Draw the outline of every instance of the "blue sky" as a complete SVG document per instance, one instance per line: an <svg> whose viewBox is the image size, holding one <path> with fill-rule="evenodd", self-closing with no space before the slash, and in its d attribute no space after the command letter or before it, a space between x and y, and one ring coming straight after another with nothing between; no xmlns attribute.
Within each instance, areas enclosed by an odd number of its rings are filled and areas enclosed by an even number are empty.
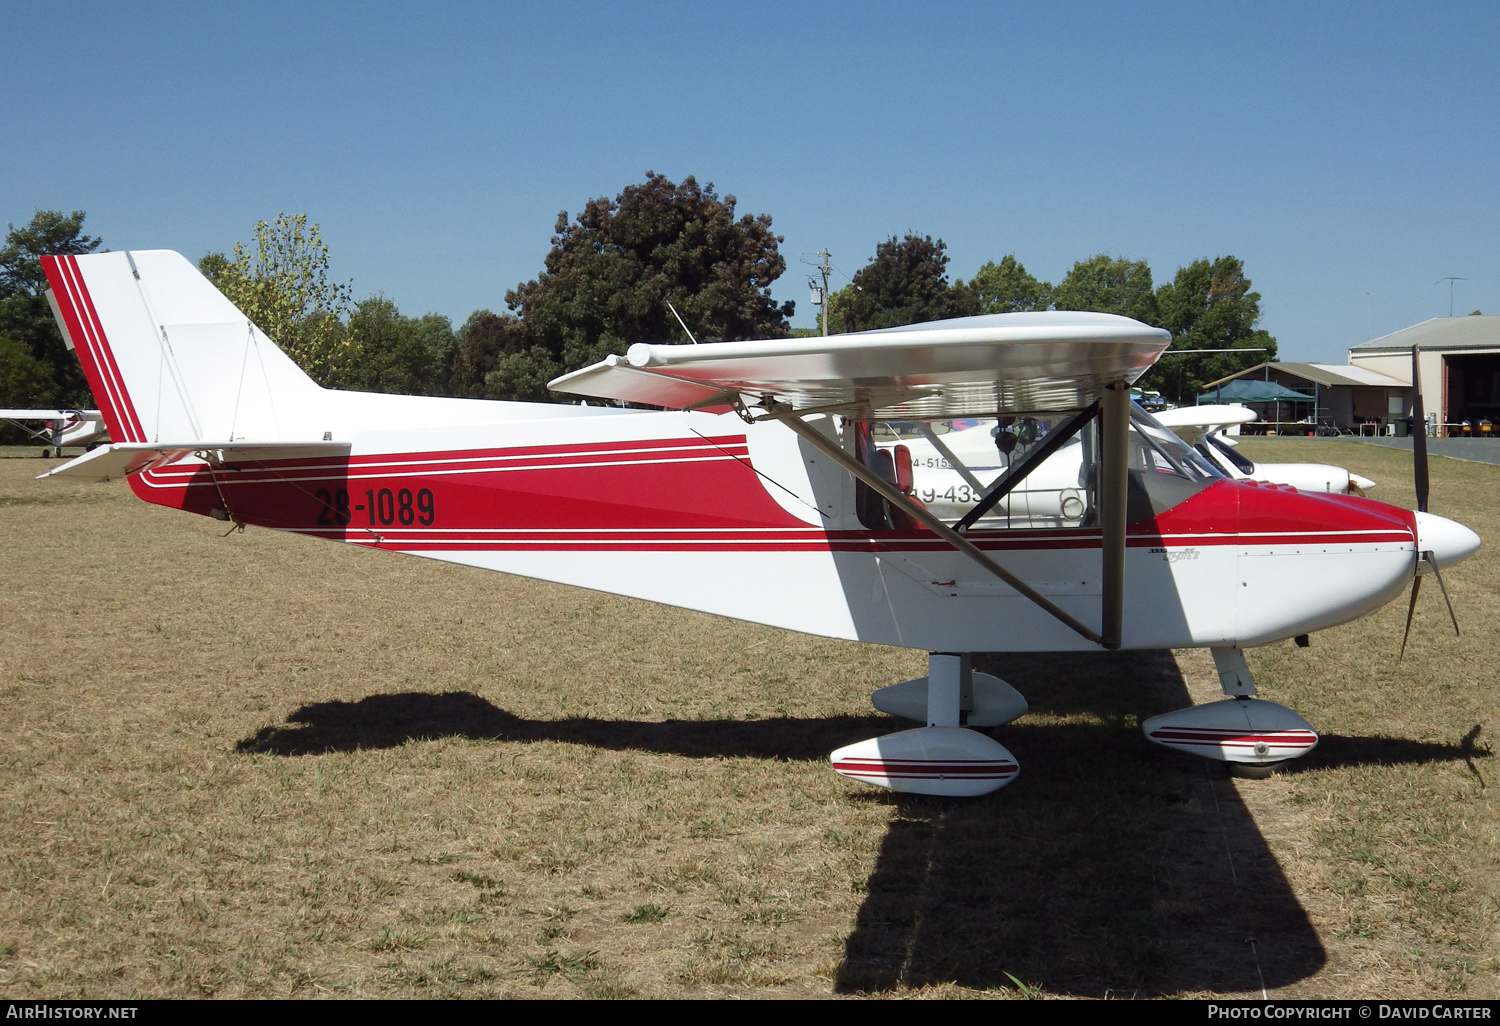
<svg viewBox="0 0 1500 1026"><path fill-rule="evenodd" d="M0 221L25 222L35 208L87 209L89 229L113 248L175 248L194 258L249 238L255 220L300 210L322 225L339 278L352 278L357 296L383 291L411 315L436 310L460 322L476 307L503 308L505 290L539 273L557 214L641 180L647 170L713 182L746 213L771 213L789 265L775 294L798 302L797 324L811 323L802 257L826 246L847 274L869 260L878 241L909 230L945 239L957 278L1011 251L1038 276L1058 281L1075 261L1100 252L1148 260L1159 283L1191 259L1233 253L1244 260L1284 359L1344 361L1347 346L1448 311L1447 275L1458 275L1455 310L1500 313L1499 6L1466 5L1198 4L255 4L60 4L0 8L0 80L8 101L0 115Z"/></svg>

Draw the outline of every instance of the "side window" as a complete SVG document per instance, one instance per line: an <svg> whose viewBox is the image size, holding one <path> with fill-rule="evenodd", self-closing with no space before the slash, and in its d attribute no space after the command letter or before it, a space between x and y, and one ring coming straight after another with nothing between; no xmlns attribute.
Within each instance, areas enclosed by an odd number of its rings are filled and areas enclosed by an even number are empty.
<svg viewBox="0 0 1500 1026"><path fill-rule="evenodd" d="M1014 468L1026 471L1021 479L969 527L976 530L1089 528L1098 526L1099 424L1095 418L1078 427L1072 414L1039 417L980 418L940 422L853 423L856 457L929 511L950 524L968 517L983 498ZM1129 454L1128 519L1133 522L1162 513L1225 475L1138 407L1133 407ZM869 530L905 530L915 526L908 516L861 482L856 482L858 519ZM1076 432L1050 449L1041 449L1050 432L1072 422Z"/></svg>
<svg viewBox="0 0 1500 1026"><path fill-rule="evenodd" d="M930 512L952 524L966 515L1010 468L1024 462L1055 426L1071 418L1053 415L1046 417L971 418L942 422L897 422L854 424L856 456ZM1087 427L1042 462L975 524L976 529L1087 527L1093 518L1091 455L1098 447L1087 439ZM871 530L898 529L902 514L864 484L856 482L857 506L861 523Z"/></svg>

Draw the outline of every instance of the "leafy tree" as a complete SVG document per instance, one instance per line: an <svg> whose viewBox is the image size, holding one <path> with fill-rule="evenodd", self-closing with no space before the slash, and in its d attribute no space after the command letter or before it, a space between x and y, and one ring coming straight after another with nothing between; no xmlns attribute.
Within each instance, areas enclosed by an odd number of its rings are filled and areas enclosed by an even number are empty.
<svg viewBox="0 0 1500 1026"><path fill-rule="evenodd" d="M1099 254L1087 260L1077 262L1055 289L1054 302L1057 310L1091 311L1123 315L1151 324L1156 324L1156 304L1150 268L1146 261L1135 261Z"/></svg>
<svg viewBox="0 0 1500 1026"><path fill-rule="evenodd" d="M538 345L516 352L502 355L493 368L485 376L484 397L495 399L539 402L544 401L557 401L559 397L546 388L547 382L565 372L565 368L554 360L548 349Z"/></svg>
<svg viewBox="0 0 1500 1026"><path fill-rule="evenodd" d="M1172 283L1165 283L1155 292L1156 320L1152 322L1172 332L1171 350L1228 349L1266 349L1265 353L1185 355L1167 355L1142 380L1143 387L1155 388L1182 402L1201 392L1204 384L1277 357L1276 339L1258 327L1260 294L1251 291L1251 282L1244 274L1243 261L1233 256L1223 256L1210 261L1202 258L1178 270Z"/></svg>
<svg viewBox="0 0 1500 1026"><path fill-rule="evenodd" d="M349 342L342 319L350 309L351 285L333 282L328 275L329 257L317 224L308 225L307 215L278 213L274 221L256 223L254 251L237 242L230 257L215 253L203 257L198 268L274 342L320 384L331 385L348 363L342 350Z"/></svg>
<svg viewBox="0 0 1500 1026"><path fill-rule="evenodd" d="M34 358L26 345L11 338L0 336L0 405L24 408L53 406L57 388L50 364ZM92 404L77 403L68 405L84 406Z"/></svg>
<svg viewBox="0 0 1500 1026"><path fill-rule="evenodd" d="M877 245L875 257L852 277L853 284L832 296L831 328L841 331L859 331L898 326L978 313L979 301L975 289L961 284L952 286L948 280L946 247L944 241L907 233L903 239L891 238Z"/></svg>
<svg viewBox="0 0 1500 1026"><path fill-rule="evenodd" d="M512 315L498 315L488 310L476 310L457 333L449 381L450 395L479 398L486 396L486 376L495 369L502 358L529 350L520 320Z"/></svg>
<svg viewBox="0 0 1500 1026"><path fill-rule="evenodd" d="M358 303L343 331L346 342L336 350L337 360L327 369L331 385L345 389L406 394L443 394L447 391L448 366L453 353L455 338L449 319L436 313L419 318L404 317L394 302L382 296L374 296Z"/></svg>
<svg viewBox="0 0 1500 1026"><path fill-rule="evenodd" d="M588 202L573 222L564 210L559 216L543 274L506 294L507 305L521 317L519 339L506 327L504 345L494 345L499 329L490 325L491 342L481 344L477 335L463 357L465 388L483 371L486 394L501 398L554 398L536 386L548 376L585 366L636 341L688 341L666 304L672 302L700 341L786 337L793 304L776 305L770 297L770 285L786 268L768 215L735 217L735 196L718 197L712 185L700 186L691 175L679 184L650 171L644 183L627 187L615 199L601 198Z"/></svg>
<svg viewBox="0 0 1500 1026"><path fill-rule="evenodd" d="M1013 254L1008 254L997 264L992 261L984 263L970 283L977 295L980 312L987 314L1046 310L1052 305L1054 288L1050 283L1040 281L1033 276L1018 262Z"/></svg>
<svg viewBox="0 0 1500 1026"><path fill-rule="evenodd" d="M77 255L96 252L102 241L82 234L85 211L36 210L30 223L20 228L11 223L0 253L0 404L88 407L94 404L76 357L67 350L44 295L48 287L39 259L41 255Z"/></svg>

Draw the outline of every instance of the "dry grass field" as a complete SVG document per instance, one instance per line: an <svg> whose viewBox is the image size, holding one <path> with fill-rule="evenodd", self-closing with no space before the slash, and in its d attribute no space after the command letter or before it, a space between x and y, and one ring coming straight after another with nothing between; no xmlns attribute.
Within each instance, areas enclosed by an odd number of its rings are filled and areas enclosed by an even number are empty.
<svg viewBox="0 0 1500 1026"><path fill-rule="evenodd" d="M222 537L223 524L138 503L124 487L34 482L44 460L0 459L0 724L0 996L19 997L1246 996L1500 996L1500 813L1489 741L1500 706L1492 625L1499 614L1494 547L1446 575L1465 633L1455 640L1435 589L1424 589L1411 651L1397 662L1405 603L1312 639L1250 653L1263 695L1298 708L1325 734L1320 748L1288 772L1264 781L1233 780L1217 766L1148 745L1137 728L1142 717L1218 695L1204 652L985 658L1032 700L1032 714L998 733L1024 767L1016 784L979 801L900 797L836 777L825 764L831 748L893 727L869 706L870 690L923 672L923 654L810 638L608 596L260 530ZM1411 504L1409 455L1358 443L1272 440L1245 443L1256 458L1342 463L1381 482L1378 498ZM1435 459L1432 507L1500 541L1500 467Z"/></svg>

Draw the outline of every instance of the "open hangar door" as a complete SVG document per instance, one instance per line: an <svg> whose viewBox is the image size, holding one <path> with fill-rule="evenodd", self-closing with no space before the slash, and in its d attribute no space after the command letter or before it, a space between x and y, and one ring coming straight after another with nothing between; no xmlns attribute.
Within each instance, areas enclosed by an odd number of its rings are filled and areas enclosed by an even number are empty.
<svg viewBox="0 0 1500 1026"><path fill-rule="evenodd" d="M1477 435L1482 421L1489 421L1500 426L1500 352L1479 354L1445 355L1446 405L1444 420L1448 425L1460 425L1467 420Z"/></svg>

